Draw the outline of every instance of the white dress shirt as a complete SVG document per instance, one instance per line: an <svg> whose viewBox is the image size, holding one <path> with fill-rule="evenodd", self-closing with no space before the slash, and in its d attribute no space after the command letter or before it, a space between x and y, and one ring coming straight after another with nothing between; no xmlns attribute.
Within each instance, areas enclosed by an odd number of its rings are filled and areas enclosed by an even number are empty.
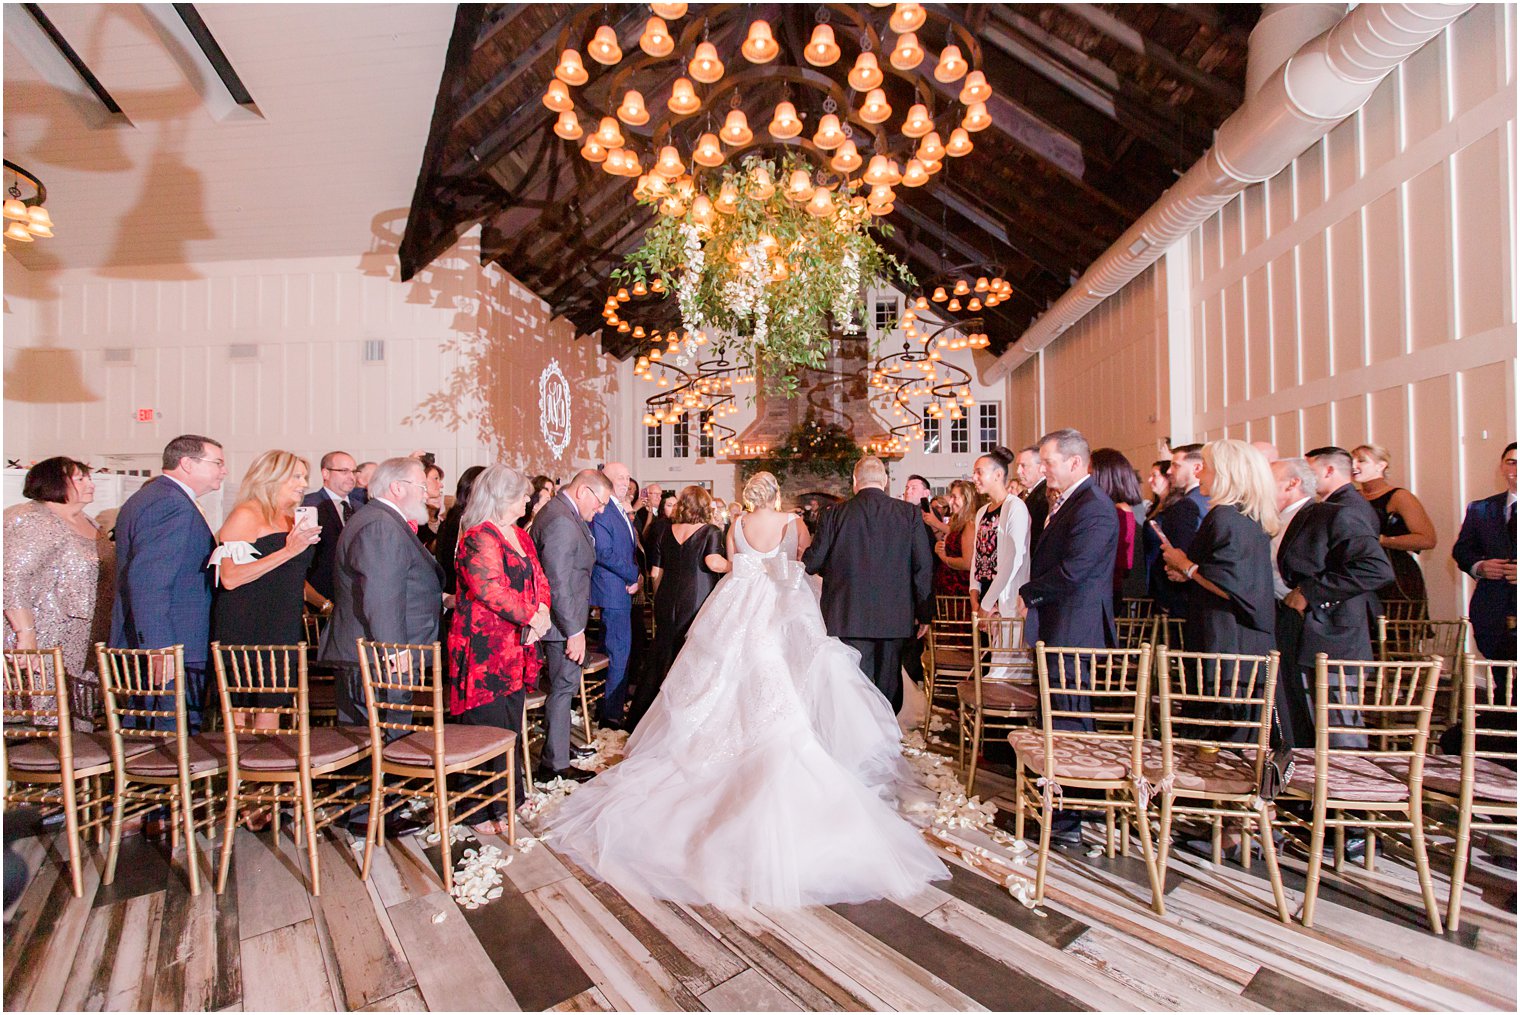
<svg viewBox="0 0 1520 1015"><path fill-rule="evenodd" d="M1271 558L1275 596L1279 600L1283 599L1291 590L1282 579L1277 559L1278 551L1290 521L1312 498L1306 496L1289 505L1279 516L1280 526L1277 533L1271 538Z"/></svg>

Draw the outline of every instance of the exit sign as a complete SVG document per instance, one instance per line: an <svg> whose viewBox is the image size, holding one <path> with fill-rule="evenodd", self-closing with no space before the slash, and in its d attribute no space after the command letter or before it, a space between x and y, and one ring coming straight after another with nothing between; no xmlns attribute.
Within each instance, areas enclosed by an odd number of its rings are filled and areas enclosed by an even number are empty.
<svg viewBox="0 0 1520 1015"><path fill-rule="evenodd" d="M156 410L152 408L139 408L135 410L135 420L139 423L151 423L155 421L156 415Z"/></svg>

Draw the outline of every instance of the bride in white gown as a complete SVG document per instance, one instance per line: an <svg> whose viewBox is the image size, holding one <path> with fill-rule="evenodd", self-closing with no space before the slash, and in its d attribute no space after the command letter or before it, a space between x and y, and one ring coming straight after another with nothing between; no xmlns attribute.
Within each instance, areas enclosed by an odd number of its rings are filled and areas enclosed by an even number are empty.
<svg viewBox="0 0 1520 1015"><path fill-rule="evenodd" d="M776 479L761 472L745 487L745 504L758 513L735 521L730 536L731 569L704 604L654 703L628 742L624 760L578 788L549 816L546 840L607 883L674 901L729 906L764 905L786 907L908 897L949 873L916 828L896 812L901 795L925 791L900 754L900 728L889 704L857 668L857 652L826 634L816 592L797 559L800 519L786 520L778 543L765 552L748 543L744 522L753 518L755 531L781 529Z"/></svg>

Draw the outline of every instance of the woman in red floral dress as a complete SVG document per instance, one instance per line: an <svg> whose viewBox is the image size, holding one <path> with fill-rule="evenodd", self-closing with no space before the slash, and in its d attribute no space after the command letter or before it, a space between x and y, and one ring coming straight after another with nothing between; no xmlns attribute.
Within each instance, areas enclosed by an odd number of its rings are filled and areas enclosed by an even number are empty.
<svg viewBox="0 0 1520 1015"><path fill-rule="evenodd" d="M537 642L549 625L550 589L530 536L514 522L523 515L530 490L528 479L516 469L500 464L489 466L477 479L460 526L461 534L456 556L457 599L448 641L453 677L448 690L448 710L458 723L510 729L522 737L521 720L524 697L535 687L541 663ZM492 804L486 821L473 827L482 834L505 833L507 810L500 802ZM526 797L525 773L518 768L514 798L519 806ZM490 763L494 770L505 773L505 757Z"/></svg>

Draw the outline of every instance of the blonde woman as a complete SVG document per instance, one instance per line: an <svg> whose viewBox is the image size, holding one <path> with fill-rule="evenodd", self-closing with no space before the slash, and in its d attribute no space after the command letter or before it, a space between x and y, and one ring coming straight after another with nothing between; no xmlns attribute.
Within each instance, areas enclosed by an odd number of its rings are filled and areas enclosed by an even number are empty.
<svg viewBox="0 0 1520 1015"><path fill-rule="evenodd" d="M728 560L732 560L736 553L736 544L749 546L763 552L769 552L787 541L795 541L786 548L791 560L797 560L811 542L811 537L798 514L781 511L781 495L778 481L772 473L762 471L754 475L746 484L742 494L743 513L736 516L728 532L726 546Z"/></svg>
<svg viewBox="0 0 1520 1015"><path fill-rule="evenodd" d="M933 579L935 596L964 596L968 592L974 547L966 537L968 531L975 531L973 526L984 501L972 481L957 479L949 485L947 499L950 512L945 536L934 545L937 559Z"/></svg>
<svg viewBox="0 0 1520 1015"><path fill-rule="evenodd" d="M1433 548L1437 541L1436 529L1425 508L1411 491L1394 486L1386 477L1391 463L1389 452L1380 446L1365 444L1352 450L1352 477L1379 517L1380 531L1379 540L1394 570L1395 581L1378 592L1382 601L1404 600L1426 604L1427 594L1418 558L1418 552Z"/></svg>

